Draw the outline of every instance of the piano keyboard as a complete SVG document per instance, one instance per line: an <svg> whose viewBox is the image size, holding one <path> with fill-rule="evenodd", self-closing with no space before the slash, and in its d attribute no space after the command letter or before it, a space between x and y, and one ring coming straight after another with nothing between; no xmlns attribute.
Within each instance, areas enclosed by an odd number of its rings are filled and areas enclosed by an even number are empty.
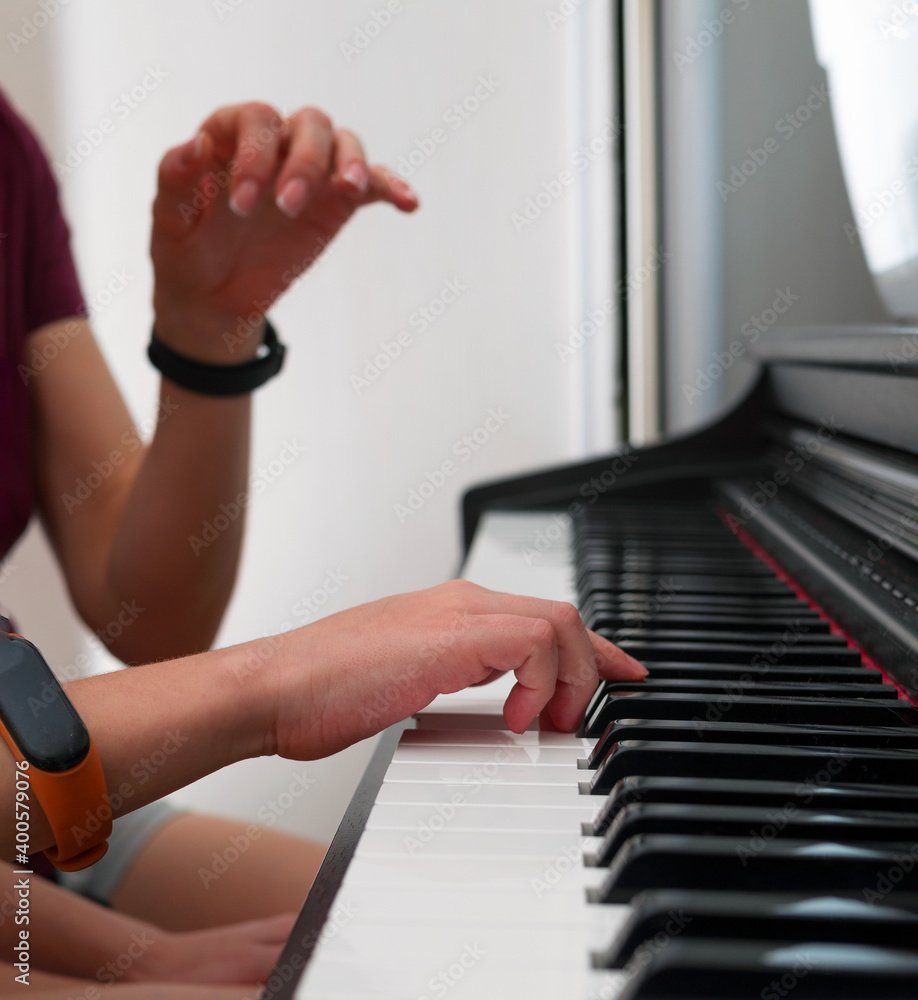
<svg viewBox="0 0 918 1000"><path fill-rule="evenodd" d="M489 513L474 542L464 575L487 586L575 600L587 624L626 649L651 669L645 682L601 684L588 710L583 735L505 731L499 712L512 680L439 699L403 734L333 906L333 916L296 991L300 1000L562 998L574 1000L768 1000L772 997L887 998L918 997L918 711L815 609L725 527L712 503L629 503L587 511L575 527L559 515Z"/></svg>

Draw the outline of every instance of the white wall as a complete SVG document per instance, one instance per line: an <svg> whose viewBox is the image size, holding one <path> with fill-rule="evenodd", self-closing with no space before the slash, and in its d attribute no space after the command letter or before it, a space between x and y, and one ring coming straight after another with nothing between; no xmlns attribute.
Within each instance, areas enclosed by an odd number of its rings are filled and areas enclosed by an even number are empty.
<svg viewBox="0 0 918 1000"><path fill-rule="evenodd" d="M150 325L149 210L158 158L167 146L187 140L214 106L258 97L287 110L314 103L361 134L372 158L395 165L440 124L449 138L410 178L422 197L422 210L410 219L377 205L353 220L330 254L271 314L290 350L284 375L258 393L252 470L265 467L293 440L304 452L252 504L240 582L218 642L228 644L308 621L300 600L321 588L328 570L341 570L349 580L321 609L330 612L392 592L431 585L452 576L459 562L458 497L470 483L603 450L612 443L612 321L566 361L555 346L611 293L609 200L584 194L611 191L609 149L595 144L590 166L522 232L510 219L571 163L578 145L600 135L611 105L606 64L592 73L590 102L583 101L583 52L602 60L607 4L591 0L569 17L546 19L551 3L412 0L355 56L341 50L384 4L381 0L293 3L286 0L70 2L21 47L8 36L46 21L38 0L7 0L0 14L0 82L41 131L52 159L59 160L105 117L116 118L116 128L62 180L84 290L91 300L124 268L132 280L93 320L105 352L139 422L153 411L157 381L143 354ZM34 538L13 555L0 595L58 667L67 667L86 646L86 634L63 622L49 561ZM307 766L316 779L301 811L282 820L294 829L328 837L362 768L366 748L356 748L332 762ZM266 801L261 779L280 790L303 766L258 761L205 782L211 808L251 813ZM454 442L478 428L492 407L510 414L504 426L414 515L401 524L393 509L453 452ZM451 279L466 290L370 387L357 395L350 380ZM443 121L448 108L472 94L482 76L498 86L458 129ZM111 105L141 81L150 66L166 76L123 121ZM573 390L590 385L590 413ZM570 261L590 261L589 281Z"/></svg>

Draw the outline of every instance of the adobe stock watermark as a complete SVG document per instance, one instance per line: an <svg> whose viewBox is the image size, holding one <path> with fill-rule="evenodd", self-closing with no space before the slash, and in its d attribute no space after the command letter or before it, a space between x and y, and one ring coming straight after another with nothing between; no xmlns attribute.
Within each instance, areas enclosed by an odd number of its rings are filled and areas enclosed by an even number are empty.
<svg viewBox="0 0 918 1000"><path fill-rule="evenodd" d="M717 180L716 188L723 202L745 185L749 179L755 176L763 166L781 150L783 144L774 136L767 136L759 147L745 149L746 157L738 164L732 164L726 180ZM777 120L774 127L775 132L786 142L792 140L812 117L829 102L828 84L810 85L808 96L800 105Z"/></svg>
<svg viewBox="0 0 918 1000"><path fill-rule="evenodd" d="M638 945L621 970L612 973L607 986L603 988L596 1000L613 1000L638 973L658 954L663 950L687 928L693 919L681 910L670 910L667 914L668 919L665 925L651 937L644 940Z"/></svg>
<svg viewBox="0 0 918 1000"><path fill-rule="evenodd" d="M453 988L461 982L471 969L479 963L488 953L478 943L467 943L455 960L446 968L441 970L429 979L426 985L430 993L418 995L417 1000L441 1000Z"/></svg>
<svg viewBox="0 0 918 1000"><path fill-rule="evenodd" d="M695 34L686 38L683 51L676 51L672 53L673 62L680 73L684 72L685 68L693 63L723 35L725 28L733 24L736 20L736 11L744 11L749 8L751 0L730 0L734 7L723 7L716 18L704 19L700 28Z"/></svg>
<svg viewBox="0 0 918 1000"><path fill-rule="evenodd" d="M208 889L226 873L278 820L296 804L316 782L316 778L308 777L304 771L295 774L284 790L260 807L256 814L263 825L248 824L243 832L231 835L223 848L213 851L209 867L198 866L197 874L204 888Z"/></svg>
<svg viewBox="0 0 918 1000"><path fill-rule="evenodd" d="M16 369L25 386L47 368L60 354L86 327L82 321L71 320L54 328L44 340L40 347L33 347L26 364L19 364ZM109 278L86 302L88 319L93 320L106 309L121 292L125 290L135 277L124 267L111 269Z"/></svg>
<svg viewBox="0 0 918 1000"><path fill-rule="evenodd" d="M530 544L523 544L520 548L520 554L529 567L562 538L566 529L565 515L570 518L576 518L582 515L585 506L595 504L599 498L613 488L623 475L637 463L639 456L627 448L607 461L606 467L600 470L588 480L581 484L578 493L586 502L572 501L567 507L564 513L552 513L551 522L545 529L536 529Z"/></svg>
<svg viewBox="0 0 918 1000"><path fill-rule="evenodd" d="M138 787L142 787L190 741L190 737L184 735L178 730L168 730L161 745L148 756L142 757L131 767L129 773L134 782L124 780L115 788L109 788L105 794L103 802L94 809L86 809L81 824L71 828L76 844L79 846L86 842L101 829L104 824L119 812L124 804L136 795Z"/></svg>
<svg viewBox="0 0 918 1000"><path fill-rule="evenodd" d="M422 851L435 839L438 834L448 827L489 781L493 781L497 777L499 764L511 762L511 756L506 747L497 747L492 761L473 767L457 782L463 786L461 791L453 791L446 802L436 802L427 818L417 823L413 832L403 837L403 842L409 854L413 856Z"/></svg>
<svg viewBox="0 0 918 1000"><path fill-rule="evenodd" d="M911 334L902 338L900 352L887 352L886 356L894 374L898 374L900 367L906 367L918 357L918 334Z"/></svg>
<svg viewBox="0 0 918 1000"><path fill-rule="evenodd" d="M425 473L424 477L417 486L410 489L404 502L396 502L393 506L394 513L401 524L421 510L427 501L436 495L445 485L449 479L457 474L461 465L469 461L504 427L511 417L501 406L490 408L484 420L470 432L463 435L452 444L451 453L456 459L446 459L434 469Z"/></svg>
<svg viewBox="0 0 918 1000"><path fill-rule="evenodd" d="M230 354L234 354L237 348L246 344L254 336L262 338L266 314L281 295L295 289L306 277L307 271L314 274L316 269L335 252L335 245L332 240L318 240L314 249L303 258L289 267L282 273L280 286L272 290L266 298L254 300L252 309L248 314L236 317L236 326L234 331L224 331L222 339Z"/></svg>
<svg viewBox="0 0 918 1000"><path fill-rule="evenodd" d="M569 326L567 341L556 341L554 346L560 360L565 361L574 356L584 345L604 328L607 320L619 310L621 303L627 302L631 295L649 281L652 275L660 270L665 262L674 255L656 246L646 257L644 263L631 270L617 282L611 297L607 298L594 309L587 312L579 324Z"/></svg>
<svg viewBox="0 0 918 1000"><path fill-rule="evenodd" d="M824 444L832 440L836 434L844 430L844 426L833 416L821 419L817 429L804 440L785 453L783 460L785 468L777 468L771 476L757 481L753 492L741 502L738 514L730 513L725 519L726 525L733 531L748 524L777 494L781 489L790 483L792 476L801 472L821 450Z"/></svg>
<svg viewBox="0 0 918 1000"><path fill-rule="evenodd" d="M68 5L71 0L40 0L30 16L22 16L18 32L9 32L7 37L14 54L16 54L38 35L50 22L58 16L62 9Z"/></svg>
<svg viewBox="0 0 918 1000"><path fill-rule="evenodd" d="M179 204L179 212L186 225L190 222L229 188L232 178L240 172L244 164L253 161L284 129L284 121L279 117L274 117L269 124L263 126L252 136L246 137L239 145L236 157L228 163L225 169L209 172L198 184L190 201Z"/></svg>
<svg viewBox="0 0 918 1000"><path fill-rule="evenodd" d="M809 627L799 619L788 621L784 632L750 658L749 669L735 680L724 683L722 694L706 703L704 721L711 723L720 722L740 698L755 691L751 690L767 675L771 667L776 665L809 631ZM696 715L692 721L703 726L702 719Z"/></svg>
<svg viewBox="0 0 918 1000"><path fill-rule="evenodd" d="M705 367L696 369L694 384L683 383L681 387L687 402L692 403L710 389L734 363L746 354L748 345L754 344L763 333L772 328L791 307L800 300L800 296L795 294L788 287L784 289L776 289L775 297L771 305L760 314L752 317L742 325L740 331L744 339L735 339L722 351L713 353L710 362Z"/></svg>
<svg viewBox="0 0 918 1000"><path fill-rule="evenodd" d="M354 918L360 911L354 902L347 898L342 899L339 894L320 931L310 930L299 939L298 948L312 950L337 936ZM259 995L261 1000L270 1000L303 969L306 963L306 958L303 951L293 951L288 960L275 966L273 973L268 979Z"/></svg>
<svg viewBox="0 0 918 1000"><path fill-rule="evenodd" d="M455 102L441 114L441 119L449 129L437 125L430 133L415 140L412 149L397 160L396 169L402 178L409 178L447 143L451 136L463 126L493 95L502 85L502 81L498 80L491 74L478 76L476 85L467 95Z"/></svg>
<svg viewBox="0 0 918 1000"><path fill-rule="evenodd" d="M378 8L372 9L369 16L365 22L354 30L349 41L342 41L338 46L346 62L349 63L368 49L375 39L379 37L407 8L409 0L388 0Z"/></svg>
<svg viewBox="0 0 918 1000"><path fill-rule="evenodd" d="M901 0L886 17L879 18L877 22L877 28L882 39L887 39L891 36L899 40L906 40L909 36L911 28L915 27L911 19L918 17L918 0Z"/></svg>
<svg viewBox="0 0 918 1000"><path fill-rule="evenodd" d="M230 14L239 9L246 0L212 0L212 7L221 22Z"/></svg>
<svg viewBox="0 0 918 1000"><path fill-rule="evenodd" d="M618 118L608 118L598 133L571 152L568 159L571 166L563 169L555 176L543 182L539 190L528 197L519 211L512 212L509 217L516 233L520 234L531 226L562 197L574 182L578 175L586 171L591 165L604 156L608 148L623 131L625 127Z"/></svg>
<svg viewBox="0 0 918 1000"><path fill-rule="evenodd" d="M561 0L560 4L555 8L547 8L544 13L546 22L553 32L561 25L567 22L588 0Z"/></svg>
<svg viewBox="0 0 918 1000"><path fill-rule="evenodd" d="M123 91L109 106L111 116L104 116L88 129L84 128L80 139L67 147L63 156L53 162L52 166L58 180L71 173L77 168L100 146L107 136L111 134L168 78L169 73L158 64L152 65L148 64L144 76L128 90Z"/></svg>
<svg viewBox="0 0 918 1000"><path fill-rule="evenodd" d="M140 435L149 436L158 425L166 420L179 409L179 405L167 396L160 398L156 414L142 421L139 428L140 434L135 430L124 431L119 438L121 447L112 449L107 456L91 463L92 470L76 480L70 492L62 493L61 498L65 511L69 514L89 500L96 491L115 474L116 470L125 464L128 456L135 453L144 447L144 439Z"/></svg>
<svg viewBox="0 0 918 1000"><path fill-rule="evenodd" d="M341 590L350 577L340 569L328 570L321 585L308 594L301 597L293 605L290 613L297 621L285 620L279 623L276 634L267 636L247 644L247 654L243 662L234 662L233 673L237 680L243 681L259 671L265 664L271 660L284 643L283 634L306 624L320 616L320 611L328 602L331 596Z"/></svg>
<svg viewBox="0 0 918 1000"><path fill-rule="evenodd" d="M445 281L437 294L411 313L404 326L392 340L379 342L380 351L374 355L365 357L359 374L355 373L350 375L350 385L358 396L374 382L400 358L405 351L415 343L414 334L421 335L431 328L450 306L458 300L469 288L459 278L452 278Z"/></svg>
<svg viewBox="0 0 918 1000"><path fill-rule="evenodd" d="M200 535L192 535L188 537L188 542L195 556L215 542L233 524L241 518L253 499L263 493L284 474L287 469L302 455L306 453L306 449L295 438L286 440L277 456L257 469L250 477L247 488L227 503L220 503L217 512L209 519L203 520Z"/></svg>
<svg viewBox="0 0 918 1000"><path fill-rule="evenodd" d="M854 214L855 224L845 222L842 228L850 244L854 244L861 234L865 233L881 218L894 207L899 199L908 193L909 185L913 184L918 177L918 155L913 155L903 163L899 171L886 187L874 189L868 202L860 206Z"/></svg>

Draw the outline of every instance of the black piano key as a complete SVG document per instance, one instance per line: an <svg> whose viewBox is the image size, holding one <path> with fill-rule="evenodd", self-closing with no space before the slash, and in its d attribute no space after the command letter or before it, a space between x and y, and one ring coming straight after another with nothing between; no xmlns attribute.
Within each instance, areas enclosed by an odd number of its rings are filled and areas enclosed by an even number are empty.
<svg viewBox="0 0 918 1000"><path fill-rule="evenodd" d="M858 683L881 684L885 681L878 670L867 667L838 667L817 665L797 666L774 665L763 669L757 667L755 676L774 681L837 683ZM654 678L660 680L683 679L716 680L731 680L740 678L751 670L748 666L728 664L682 663L642 661Z"/></svg>
<svg viewBox="0 0 918 1000"><path fill-rule="evenodd" d="M918 776L915 785L860 785L852 783L800 783L776 781L673 777L630 776L618 782L609 794L592 824L584 824L584 835L602 837L621 809L634 802L736 806L745 806L769 809L782 809L790 803L798 808L822 811L849 810L918 813Z"/></svg>
<svg viewBox="0 0 918 1000"><path fill-rule="evenodd" d="M729 699L749 695L827 699L836 698L862 698L895 701L899 698L898 691L890 685L863 684L859 683L835 684L792 682L771 683L766 676L763 682L756 680L754 668L749 681L711 681L683 679L657 679L652 676L640 681L627 681L604 682L603 692L610 695L622 693L643 691L665 693L680 693L705 695L713 705L721 701L728 707Z"/></svg>
<svg viewBox="0 0 918 1000"><path fill-rule="evenodd" d="M592 772L590 788L592 794L607 794L619 780L632 775L721 778L801 782L818 781L824 772L827 780L875 784L909 784L918 779L918 765L913 751L895 749L881 750L861 748L761 746L738 744L635 741L625 741L613 745L598 771Z"/></svg>
<svg viewBox="0 0 918 1000"><path fill-rule="evenodd" d="M709 941L674 941L657 950L650 950L647 962L640 966L619 995L617 1000L777 1000L780 996L802 1000L914 1000L918 992L918 957L914 953L868 945L812 942L740 942L716 939Z"/></svg>
<svg viewBox="0 0 918 1000"><path fill-rule="evenodd" d="M764 632L781 634L788 629L788 615L763 615L757 618L745 615L707 613L689 614L668 611L647 615L646 620L639 620L634 613L624 613L619 609L612 609L606 612L596 611L590 620L590 627L595 630L600 628L614 631L617 636L625 638L629 637L623 630L641 627L648 631L661 630L681 630L724 633L760 633ZM805 625L808 635L830 635L830 622L817 618L805 619L795 614L795 618Z"/></svg>
<svg viewBox="0 0 918 1000"><path fill-rule="evenodd" d="M869 904L859 894L814 896L690 891L649 890L634 897L628 920L609 947L594 956L593 967L613 969L624 967L643 943L662 935L681 939L714 938L723 940L814 941L879 945L907 951L918 951L918 895L897 894L880 904Z"/></svg>
<svg viewBox="0 0 918 1000"><path fill-rule="evenodd" d="M696 836L721 836L747 838L752 844L769 842L777 838L823 841L918 842L918 814L879 812L860 810L821 812L814 810L801 810L790 801L776 808L648 803L632 803L623 808L609 827L600 847L584 861L594 867L608 867L624 843L634 836L652 834L678 834Z"/></svg>
<svg viewBox="0 0 918 1000"><path fill-rule="evenodd" d="M809 634L808 626L801 622L785 622L784 631L792 634L785 636L764 632L750 631L730 632L698 628L678 630L653 626L616 629L616 643L692 643L718 645L736 645L755 648L760 651L764 647L768 649L783 637L785 643L795 649L812 646L828 649L833 648L853 649L844 637L832 634Z"/></svg>
<svg viewBox="0 0 918 1000"><path fill-rule="evenodd" d="M598 737L615 717L744 722L770 724L794 724L840 726L918 726L918 709L904 701L892 699L842 698L827 699L799 698L770 698L750 694L734 698L723 708L713 705L709 694L649 691L640 689L611 695L602 694L587 712L586 736Z"/></svg>
<svg viewBox="0 0 918 1000"><path fill-rule="evenodd" d="M588 895L596 902L613 903L627 902L639 891L647 889L669 889L744 892L822 893L826 891L862 892L866 901L882 900L897 892L918 892L918 846L915 842L853 843L799 839L778 839L760 845L750 837L651 834L632 837L623 844L610 865L608 875L600 887Z"/></svg>
<svg viewBox="0 0 918 1000"><path fill-rule="evenodd" d="M763 745L859 747L888 748L892 747L918 749L918 728L900 727L842 727L807 725L792 725L644 719L622 719L611 721L587 757L589 768L597 768L615 743L627 740L675 740L681 742L697 741L703 743L742 743Z"/></svg>
<svg viewBox="0 0 918 1000"><path fill-rule="evenodd" d="M649 574L595 573L577 590L583 599L593 593L616 594L657 594L663 584L670 589L683 594L720 594L752 598L769 595L796 596L788 585L773 577L735 578L716 578L687 574L667 574L665 579Z"/></svg>
<svg viewBox="0 0 918 1000"><path fill-rule="evenodd" d="M763 663L808 664L861 666L861 654L856 648L846 645L798 643L767 637L758 642L698 642L687 639L680 641L618 639L615 644L640 661L651 660L702 662L714 662L754 666ZM604 635L601 628L597 634Z"/></svg>

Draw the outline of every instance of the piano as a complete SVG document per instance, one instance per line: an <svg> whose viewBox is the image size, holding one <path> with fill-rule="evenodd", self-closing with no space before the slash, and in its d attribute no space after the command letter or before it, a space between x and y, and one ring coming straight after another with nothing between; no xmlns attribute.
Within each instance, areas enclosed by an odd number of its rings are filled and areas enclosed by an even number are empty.
<svg viewBox="0 0 918 1000"><path fill-rule="evenodd" d="M438 699L415 719L385 732L266 990L269 996L302 1000L546 999L567 1000L770 1000L777 997L877 1000L918 996L918 398L918 329L877 327L785 330L761 339L755 385L729 413L695 433L649 447L477 487L464 496L465 576L487 586L575 601L586 623L645 663L651 672L643 683L600 683L578 734L506 731L500 711L510 680Z"/></svg>

